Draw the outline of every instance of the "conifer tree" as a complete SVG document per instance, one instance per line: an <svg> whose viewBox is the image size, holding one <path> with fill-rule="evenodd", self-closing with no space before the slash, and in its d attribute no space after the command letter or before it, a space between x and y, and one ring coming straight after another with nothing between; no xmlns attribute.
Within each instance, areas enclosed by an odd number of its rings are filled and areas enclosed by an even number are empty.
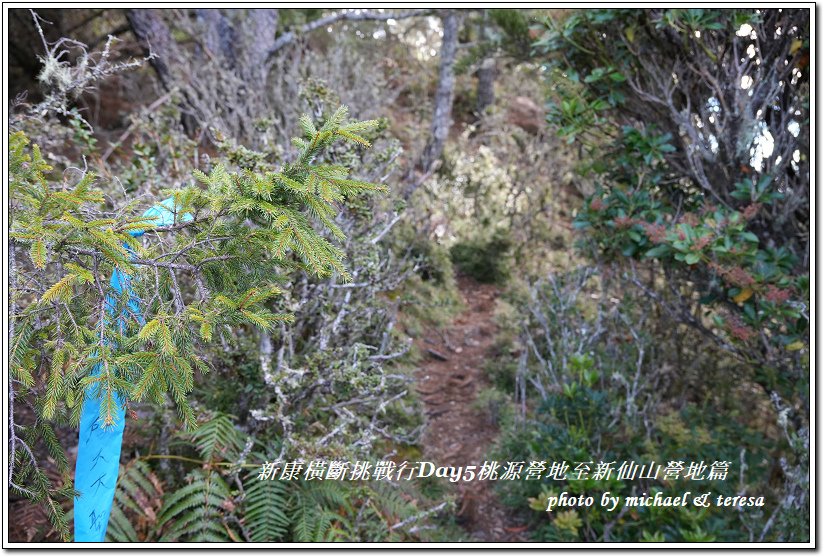
<svg viewBox="0 0 824 557"><path fill-rule="evenodd" d="M51 425L58 423L78 425L86 387L96 384L100 390L102 424L114 423L117 399L122 396L127 405L141 400L162 403L167 395L174 401L183 425L192 429L197 423L186 396L194 388L195 371L209 371L198 347L219 338L226 326L251 325L266 330L293 317L267 309L266 302L283 292L278 278L286 270L298 269L319 277L335 275L348 281L343 251L326 237L344 238L335 221L338 203L353 195L385 191L384 186L354 179L346 165L318 163L324 151L338 141L369 148L361 134L378 124L374 121L346 123L347 108L341 107L319 127L307 115L299 120L303 135L292 142L300 150L292 162L278 169L262 171L253 166L232 172L220 161L206 172L194 168L192 184L158 193L173 200L174 223L161 227L142 214L147 200L139 199L111 209L92 172L66 172L62 180L21 130L9 136L11 305L10 358L10 479L12 490L46 506L57 530L67 535L67 520L58 502L73 493L69 480L57 490L38 461L38 444L42 442L67 478L68 461ZM106 279L115 270L129 275L144 318L111 323L106 317L108 298L115 301L114 315L129 314L130 294L117 295ZM36 418L29 424L15 408L15 402L32 405ZM145 231L142 241L129 234L137 229ZM99 364L103 372L93 376L90 371Z"/></svg>

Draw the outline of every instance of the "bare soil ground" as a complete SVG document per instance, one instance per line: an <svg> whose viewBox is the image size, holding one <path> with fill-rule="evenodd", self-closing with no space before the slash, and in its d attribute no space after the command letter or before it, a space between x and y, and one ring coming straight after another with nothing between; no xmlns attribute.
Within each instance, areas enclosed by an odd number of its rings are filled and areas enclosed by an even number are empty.
<svg viewBox="0 0 824 557"><path fill-rule="evenodd" d="M447 329L439 331L430 331L416 341L425 358L417 372L417 389L426 405L427 428L422 441L424 458L433 462L438 466L480 466L487 458L487 451L499 433L486 412L475 404L478 393L489 384L483 371L497 332L493 316L500 291L496 287L479 283L463 276L458 283L466 308ZM522 525L516 523L511 511L500 503L494 491L494 481L455 482L459 503L458 520L475 541L492 542L525 542Z"/></svg>

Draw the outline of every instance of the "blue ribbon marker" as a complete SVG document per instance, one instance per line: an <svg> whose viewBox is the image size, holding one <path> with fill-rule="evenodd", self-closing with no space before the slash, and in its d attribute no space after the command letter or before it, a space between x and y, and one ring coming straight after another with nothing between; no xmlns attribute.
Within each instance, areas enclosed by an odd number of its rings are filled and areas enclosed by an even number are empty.
<svg viewBox="0 0 824 557"><path fill-rule="evenodd" d="M100 418L101 397L97 385L93 384L86 388L79 429L79 441L75 477L75 489L81 493L74 499L74 542L104 542L118 477L123 433L125 426L125 400L119 394L115 394L116 406L115 425L103 428ZM120 296L125 290L129 295L128 306L117 319L117 326L122 330L129 318L136 319L141 325L145 321L131 286L131 277L115 267L109 284ZM152 218L157 226L165 226L193 220L191 214L185 213L178 216L174 198L169 198L144 212L143 217ZM114 318L117 305L117 297L106 295L107 318ZM101 373L101 364L96 364L90 375L97 376ZM130 236L139 237L144 234L144 230L132 230ZM127 246L133 258L135 253Z"/></svg>

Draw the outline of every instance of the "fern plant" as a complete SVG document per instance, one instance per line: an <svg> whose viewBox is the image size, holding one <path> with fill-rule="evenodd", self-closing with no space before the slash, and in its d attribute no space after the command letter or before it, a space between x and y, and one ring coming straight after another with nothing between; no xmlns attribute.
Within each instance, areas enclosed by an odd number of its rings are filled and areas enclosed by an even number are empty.
<svg viewBox="0 0 824 557"><path fill-rule="evenodd" d="M232 495L229 486L221 475L211 470L196 469L187 474L185 486L169 495L159 513L159 522L165 525L159 541L189 540L195 542L214 542L239 541L238 535L225 521L227 505L231 503Z"/></svg>
<svg viewBox="0 0 824 557"><path fill-rule="evenodd" d="M225 521L227 506L231 503L232 494L228 484L220 475L213 471L196 469L191 471L186 477L187 485L168 496L160 511L159 520L165 527L159 541L189 540L195 542L214 542L239 541L238 535Z"/></svg>
<svg viewBox="0 0 824 557"><path fill-rule="evenodd" d="M245 505L243 513L244 520L249 533L249 541L256 542L272 542L283 541L287 536L291 522L291 514L287 506L289 501L289 486L285 482L274 480L258 480L258 471L252 471L245 480Z"/></svg>
<svg viewBox="0 0 824 557"><path fill-rule="evenodd" d="M420 496L405 492L413 487L380 482L319 481L260 479L258 466L245 461L262 462L267 458L265 452L248 450L255 442L233 424L230 416L216 414L204 422L195 433L181 434L180 450L195 449L201 460L183 457L183 462L192 462L180 487L172 491L165 490L148 464L157 455L147 455L123 468L107 541L260 542L405 541L411 539L398 525L408 522L421 512L416 503Z"/></svg>
<svg viewBox="0 0 824 557"><path fill-rule="evenodd" d="M157 513L164 494L164 490L159 480L145 461L135 460L126 465L121 466L115 500L109 520L109 524L106 534L106 542L140 542L151 541L157 520Z"/></svg>
<svg viewBox="0 0 824 557"><path fill-rule="evenodd" d="M342 541L345 537L345 533L351 526L350 522L352 507L349 498L351 488L345 483L321 482L305 482L301 481L294 484L292 489L289 507L293 518L292 530L295 541L302 542L313 542Z"/></svg>
<svg viewBox="0 0 824 557"><path fill-rule="evenodd" d="M234 425L228 415L216 414L202 424L195 432L181 435L185 444L190 444L196 448L203 462L202 467L191 470L186 476L182 487L167 495L158 514L157 537L162 541L241 541L235 526L230 525L237 495L229 484L236 476L236 469L220 470L222 464L232 464L240 458L244 436Z"/></svg>
<svg viewBox="0 0 824 557"><path fill-rule="evenodd" d="M191 433L190 437L202 457L207 461L211 461L216 458L224 455L228 458L234 458L240 451L243 446L243 439L240 433L235 427L230 416L218 414L199 426L197 430Z"/></svg>

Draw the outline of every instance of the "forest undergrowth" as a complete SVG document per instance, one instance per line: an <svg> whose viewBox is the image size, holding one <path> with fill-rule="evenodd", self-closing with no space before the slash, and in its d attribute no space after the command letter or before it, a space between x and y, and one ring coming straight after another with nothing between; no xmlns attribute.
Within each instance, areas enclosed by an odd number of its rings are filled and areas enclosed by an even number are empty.
<svg viewBox="0 0 824 557"><path fill-rule="evenodd" d="M126 420L107 541L316 542L673 542L806 541L810 534L810 176L809 15L804 9L420 9L406 10L258 9L12 9L10 135L9 338L10 528L13 541L70 541L80 418L86 397L98 393L103 424ZM452 468L513 463L548 473L512 481L338 477L260 478L264 466L316 463L340 472L342 463L380 463L382 471L421 461ZM766 498L761 508L647 508L546 510L546 500L558 495L670 493L681 489ZM598 464L637 462L729 469L729 476L690 474L635 478L589 474ZM161 227L146 217L163 203L174 219ZM130 292L114 295L110 277L130 275Z"/></svg>

